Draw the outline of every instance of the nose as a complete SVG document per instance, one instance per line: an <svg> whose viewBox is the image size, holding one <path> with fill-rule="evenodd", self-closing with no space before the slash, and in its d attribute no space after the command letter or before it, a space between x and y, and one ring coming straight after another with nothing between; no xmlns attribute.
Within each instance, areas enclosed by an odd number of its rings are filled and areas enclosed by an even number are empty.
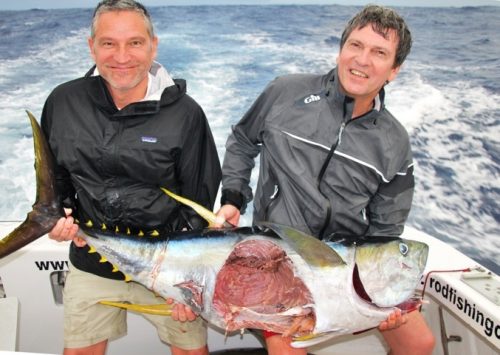
<svg viewBox="0 0 500 355"><path fill-rule="evenodd" d="M116 62L122 63L126 62L130 59L130 55L126 46L125 45L121 45L119 46L118 46L114 54L114 58Z"/></svg>
<svg viewBox="0 0 500 355"><path fill-rule="evenodd" d="M370 53L369 49L364 49L361 51L359 51L355 59L358 64L363 66L364 65L368 65L370 60Z"/></svg>

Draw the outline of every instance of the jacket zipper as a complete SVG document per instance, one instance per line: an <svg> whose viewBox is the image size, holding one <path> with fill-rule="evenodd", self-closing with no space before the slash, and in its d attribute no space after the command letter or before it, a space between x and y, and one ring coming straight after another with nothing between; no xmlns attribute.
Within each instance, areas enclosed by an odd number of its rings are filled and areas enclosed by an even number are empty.
<svg viewBox="0 0 500 355"><path fill-rule="evenodd" d="M329 224L331 216L331 212L332 208L328 198L321 190L320 186L327 167L336 149L341 142L343 132L347 124L353 120L350 120L346 122L342 122L339 130L337 142L332 146L318 176L317 183L318 190L328 202L327 210L327 214L322 228L318 236L320 240L323 239L325 231Z"/></svg>
<svg viewBox="0 0 500 355"><path fill-rule="evenodd" d="M343 133L347 125L356 120L357 121L362 119L372 111L369 112L361 116L342 122L339 130L337 142L332 146L325 162L323 165L317 180L318 191L328 200L327 196L323 194L320 188L320 184L322 180L327 167L336 149L341 142ZM327 214L325 222L322 228L318 237L321 239L325 236L323 235L327 228L331 217L331 206L328 202ZM364 210L363 218L366 220L366 208Z"/></svg>

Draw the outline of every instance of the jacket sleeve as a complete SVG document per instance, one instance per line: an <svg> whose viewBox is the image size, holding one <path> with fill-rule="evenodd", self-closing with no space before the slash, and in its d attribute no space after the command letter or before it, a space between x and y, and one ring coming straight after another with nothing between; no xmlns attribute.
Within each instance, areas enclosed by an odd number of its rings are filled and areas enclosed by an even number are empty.
<svg viewBox="0 0 500 355"><path fill-rule="evenodd" d="M367 235L372 236L400 236L403 232L404 226L410 211L414 189L413 163L403 172L397 174L390 182L381 184L377 192L371 201L368 207L368 211L370 223L368 228Z"/></svg>
<svg viewBox="0 0 500 355"><path fill-rule="evenodd" d="M52 110L52 101L50 95L45 103L40 121L42 130L45 136L55 158L54 161L55 165L54 167L56 183L56 189L60 195L61 200L64 207L71 208L73 209L72 216L77 216L75 199L76 193L75 189L71 181L70 174L65 168L58 164L55 152L57 148L54 145L54 140L50 139L51 128L53 123Z"/></svg>
<svg viewBox="0 0 500 355"><path fill-rule="evenodd" d="M222 193L221 204L230 203L239 208L244 214L246 204L252 200L253 196L250 184L251 173L255 165L255 159L259 154L261 150L262 136L266 119L280 90L276 88L278 81L276 78L264 90L238 123L232 127L232 131L227 141L222 170Z"/></svg>
<svg viewBox="0 0 500 355"><path fill-rule="evenodd" d="M185 119L189 123L182 134L184 135L183 146L178 161L176 174L180 187L180 195L198 203L212 211L221 179L221 169L215 143L206 117L201 107L196 104L194 108L189 114L192 116ZM182 206L180 212L188 223L188 227L195 229L202 227L206 224L190 207Z"/></svg>

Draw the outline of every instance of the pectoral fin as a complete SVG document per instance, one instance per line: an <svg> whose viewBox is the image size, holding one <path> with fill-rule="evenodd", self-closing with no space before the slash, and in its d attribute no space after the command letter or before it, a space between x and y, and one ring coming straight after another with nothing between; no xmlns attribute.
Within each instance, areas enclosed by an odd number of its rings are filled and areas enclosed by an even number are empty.
<svg viewBox="0 0 500 355"><path fill-rule="evenodd" d="M346 264L342 258L336 251L320 240L288 226L267 222L263 222L258 224L272 230L277 234L285 241L310 265L321 267L332 267Z"/></svg>
<svg viewBox="0 0 500 355"><path fill-rule="evenodd" d="M166 304L168 303L162 304L153 304L149 305L141 304L133 304L120 302L108 301L103 301L98 302L101 304L120 308L137 312L142 313L157 315L167 316L171 316L172 312L172 305Z"/></svg>

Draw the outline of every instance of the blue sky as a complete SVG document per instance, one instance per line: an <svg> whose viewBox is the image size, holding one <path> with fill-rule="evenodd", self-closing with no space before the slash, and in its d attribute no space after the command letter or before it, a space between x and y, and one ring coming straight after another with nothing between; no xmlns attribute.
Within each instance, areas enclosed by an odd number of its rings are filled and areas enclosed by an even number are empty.
<svg viewBox="0 0 500 355"><path fill-rule="evenodd" d="M445 7L454 6L476 6L489 5L500 6L500 0L379 0L313 0L218 0L142 0L141 2L147 6L172 5L188 5L201 4L205 5L224 4L331 4L354 5L363 5L367 3L374 3L391 6L441 6ZM51 8L92 8L97 4L99 0L28 0L8 1L2 0L0 3L0 10L24 10L34 8L48 9Z"/></svg>

